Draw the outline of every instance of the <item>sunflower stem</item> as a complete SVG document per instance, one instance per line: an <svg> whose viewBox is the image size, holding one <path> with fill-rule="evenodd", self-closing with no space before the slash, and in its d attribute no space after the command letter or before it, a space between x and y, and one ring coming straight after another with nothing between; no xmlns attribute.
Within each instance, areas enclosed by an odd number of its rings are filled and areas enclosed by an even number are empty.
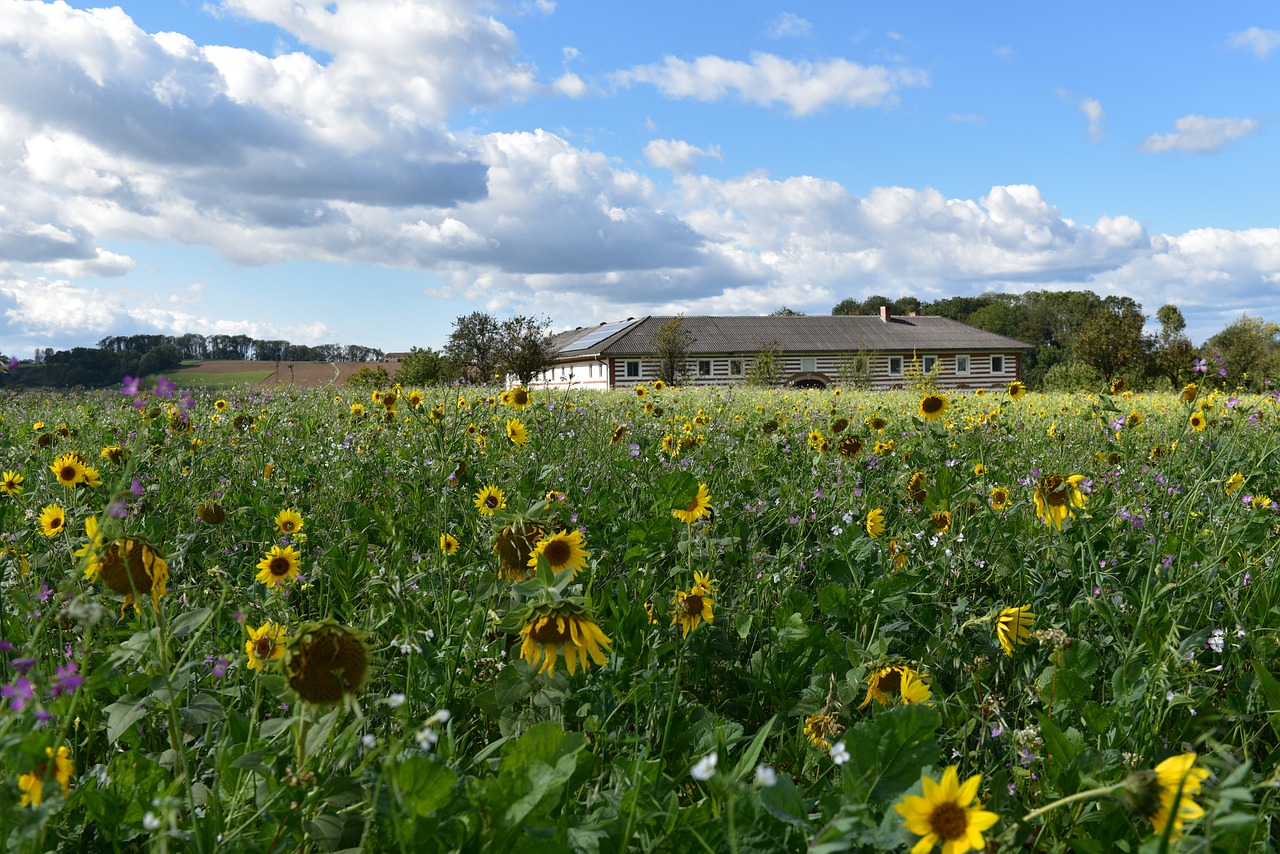
<svg viewBox="0 0 1280 854"><path fill-rule="evenodd" d="M1124 783L1120 783L1107 786L1099 787L1076 793L1059 799L1045 806L1032 811L1023 817L1022 822L1030 822L1052 811L1064 806L1082 801L1099 799L1109 795L1124 787Z"/></svg>

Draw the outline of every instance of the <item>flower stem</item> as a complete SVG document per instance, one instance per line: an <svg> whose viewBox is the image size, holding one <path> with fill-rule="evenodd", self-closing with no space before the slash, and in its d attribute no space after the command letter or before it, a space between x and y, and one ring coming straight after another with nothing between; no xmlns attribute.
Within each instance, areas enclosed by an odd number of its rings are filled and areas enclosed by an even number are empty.
<svg viewBox="0 0 1280 854"><path fill-rule="evenodd" d="M1032 811L1023 817L1022 822L1029 822L1063 806L1087 800L1101 799L1124 787L1123 782L1109 786L1099 787L1076 793L1059 799L1045 806Z"/></svg>

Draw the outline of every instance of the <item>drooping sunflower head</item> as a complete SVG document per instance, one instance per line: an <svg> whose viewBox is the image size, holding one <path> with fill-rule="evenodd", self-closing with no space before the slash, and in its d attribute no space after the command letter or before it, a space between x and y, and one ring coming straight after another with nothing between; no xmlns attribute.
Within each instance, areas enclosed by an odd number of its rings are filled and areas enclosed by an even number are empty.
<svg viewBox="0 0 1280 854"><path fill-rule="evenodd" d="M1198 387L1196 383L1190 383L1183 388L1180 393L1180 399L1184 402L1190 403L1194 401L1198 393Z"/></svg>
<svg viewBox="0 0 1280 854"><path fill-rule="evenodd" d="M504 492L495 486L487 485L475 494L473 503L481 515L492 516L498 511L505 508L506 504Z"/></svg>
<svg viewBox="0 0 1280 854"><path fill-rule="evenodd" d="M571 531L560 531L540 539L527 561L528 566L536 569L539 556L545 558L553 573L558 573L569 569L573 570L575 576L587 563L590 553L585 547L581 531L575 529Z"/></svg>
<svg viewBox="0 0 1280 854"><path fill-rule="evenodd" d="M84 465L76 454L65 454L55 459L50 467L60 484L65 487L72 488L85 479Z"/></svg>
<svg viewBox="0 0 1280 854"><path fill-rule="evenodd" d="M1224 490L1227 495L1232 495L1242 487L1244 480L1243 476L1239 471L1229 476L1224 483Z"/></svg>
<svg viewBox="0 0 1280 854"><path fill-rule="evenodd" d="M196 507L196 514L199 519L206 524L213 525L220 525L225 521L226 515L225 509L219 504L213 501L200 502Z"/></svg>
<svg viewBox="0 0 1280 854"><path fill-rule="evenodd" d="M1210 773L1206 769L1194 767L1197 756L1194 752L1168 757L1152 770L1144 770L1131 773L1125 781L1122 799L1128 809L1151 822L1155 833L1163 835L1168 830L1172 839L1180 838L1184 823L1198 820L1205 812L1193 799Z"/></svg>
<svg viewBox="0 0 1280 854"><path fill-rule="evenodd" d="M114 465L120 465L127 460L129 455L122 447L113 445L102 448L99 457L107 460Z"/></svg>
<svg viewBox="0 0 1280 854"><path fill-rule="evenodd" d="M114 540L103 548L98 566L98 578L115 593L125 597L125 605L132 604L140 596L150 594L155 604L165 594L169 573L168 565L145 540L131 537Z"/></svg>
<svg viewBox="0 0 1280 854"><path fill-rule="evenodd" d="M1080 475L1072 475L1067 477L1057 474L1047 474L1042 476L1035 489L1034 498L1038 517L1048 525L1052 525L1061 530L1063 521L1069 516L1074 516L1070 508L1082 508L1086 500L1078 485L1085 479Z"/></svg>
<svg viewBox="0 0 1280 854"><path fill-rule="evenodd" d="M823 711L805 718L803 733L808 739L812 746L824 752L831 750L832 739L837 739L844 731L844 727L833 714Z"/></svg>
<svg viewBox="0 0 1280 854"><path fill-rule="evenodd" d="M295 637L287 643L285 666L288 683L301 700L312 705L334 705L344 701L350 701L363 685L368 675L370 655L362 632L341 625L330 618L320 622L302 626Z"/></svg>
<svg viewBox="0 0 1280 854"><path fill-rule="evenodd" d="M932 513L931 520L934 534L941 534L949 530L952 524L952 517L949 511L942 510Z"/></svg>
<svg viewBox="0 0 1280 854"><path fill-rule="evenodd" d="M1031 634L1030 629L1036 615L1026 606L1009 607L1002 610L997 617L995 627L999 644L1006 655L1012 656L1016 646L1025 643Z"/></svg>
<svg viewBox="0 0 1280 854"><path fill-rule="evenodd" d="M921 399L918 406L919 415L926 420L935 420L944 415L948 408L949 402L945 396L934 393L927 393Z"/></svg>
<svg viewBox="0 0 1280 854"><path fill-rule="evenodd" d="M517 520L502 528L494 537L493 550L499 559L499 571L510 583L519 583L532 575L528 570L531 560L536 567L536 558L532 558L536 546L546 532L545 528L537 522L530 520Z"/></svg>
<svg viewBox="0 0 1280 854"><path fill-rule="evenodd" d="M895 698L903 702L919 702L922 695L924 700L928 698L929 687L918 672L905 664L890 664L874 670L867 678L868 686L866 695L860 707L866 706L873 700L884 707L890 705ZM903 694L904 685L910 685L909 697Z"/></svg>
<svg viewBox="0 0 1280 854"><path fill-rule="evenodd" d="M539 673L552 674L561 649L570 675L574 675L579 664L584 671L592 664L603 665L606 660L602 646L607 650L612 642L582 607L566 600L532 608L525 618L520 631L522 659L537 668Z"/></svg>
<svg viewBox="0 0 1280 854"><path fill-rule="evenodd" d="M686 507L672 509L672 516L690 525L694 524L697 520L711 514L711 497L707 483L699 483L697 491Z"/></svg>
<svg viewBox="0 0 1280 854"><path fill-rule="evenodd" d="M624 441L626 437L628 426L627 424L617 424L612 433L610 441L612 445L617 445Z"/></svg>
<svg viewBox="0 0 1280 854"><path fill-rule="evenodd" d="M925 473L917 471L912 474L908 481L906 489L907 494L911 501L917 505L925 503L927 492L928 477Z"/></svg>
<svg viewBox="0 0 1280 854"><path fill-rule="evenodd" d="M839 445L839 451L842 457L849 459L853 459L860 455L863 448L863 442L858 436L846 436L841 441Z"/></svg>

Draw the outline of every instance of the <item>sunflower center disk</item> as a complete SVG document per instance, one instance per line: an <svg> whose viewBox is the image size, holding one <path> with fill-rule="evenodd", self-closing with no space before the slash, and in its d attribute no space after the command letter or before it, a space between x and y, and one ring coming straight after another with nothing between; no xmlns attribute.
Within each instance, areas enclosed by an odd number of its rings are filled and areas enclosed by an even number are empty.
<svg viewBox="0 0 1280 854"><path fill-rule="evenodd" d="M541 644L564 644L570 641L570 636L568 622L564 621L564 629L559 628L560 620L547 619L535 627L530 634L534 641Z"/></svg>
<svg viewBox="0 0 1280 854"><path fill-rule="evenodd" d="M955 840L964 836L967 829L967 820L965 810L955 803L947 802L936 805L929 817L930 827L935 834L945 840Z"/></svg>
<svg viewBox="0 0 1280 854"><path fill-rule="evenodd" d="M571 548L569 542L562 540L555 540L548 543L544 548L543 553L552 567L561 567L568 563L571 556Z"/></svg>
<svg viewBox="0 0 1280 854"><path fill-rule="evenodd" d="M288 574L290 566L290 562L287 558L277 557L272 559L269 565L269 571L276 576L283 576Z"/></svg>
<svg viewBox="0 0 1280 854"><path fill-rule="evenodd" d="M686 614L690 616L697 616L703 614L703 598L699 595L693 594L686 596L682 604L683 608Z"/></svg>

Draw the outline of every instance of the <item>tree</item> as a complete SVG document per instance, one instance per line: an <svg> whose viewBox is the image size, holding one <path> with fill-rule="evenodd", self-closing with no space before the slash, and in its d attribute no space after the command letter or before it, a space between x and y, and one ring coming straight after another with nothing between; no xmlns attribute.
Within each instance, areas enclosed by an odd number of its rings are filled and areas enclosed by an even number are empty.
<svg viewBox="0 0 1280 854"><path fill-rule="evenodd" d="M1156 340L1154 355L1154 365L1156 373L1168 379L1171 386L1176 389L1182 385L1191 372L1192 364L1196 351L1190 340L1185 334L1186 321L1179 308L1171 304L1166 304L1157 311L1157 319L1162 326Z"/></svg>
<svg viewBox="0 0 1280 854"><path fill-rule="evenodd" d="M773 388L780 387L786 380L785 368L779 342L775 340L764 345L747 370L745 380L747 385L760 388Z"/></svg>
<svg viewBox="0 0 1280 854"><path fill-rule="evenodd" d="M414 346L401 361L394 375L395 381L406 386L425 386L445 383L452 377L452 370L445 355L429 347L421 348Z"/></svg>
<svg viewBox="0 0 1280 854"><path fill-rule="evenodd" d="M1146 318L1139 304L1129 297L1108 296L1088 314L1085 322L1077 332L1071 350L1073 358L1093 367L1107 380L1141 367L1153 346L1152 340L1143 334Z"/></svg>
<svg viewBox="0 0 1280 854"><path fill-rule="evenodd" d="M515 375L522 385L527 385L533 378L552 365L557 352L550 335L550 320L546 318L538 319L519 314L502 323L498 358L500 366L507 374Z"/></svg>
<svg viewBox="0 0 1280 854"><path fill-rule="evenodd" d="M454 327L444 348L445 354L464 371L468 381L478 383L488 383L494 380L501 351L501 325L492 315L479 311L457 317L454 322Z"/></svg>
<svg viewBox="0 0 1280 854"><path fill-rule="evenodd" d="M805 316L804 312L796 311L785 306L783 306L770 313L769 316L782 317Z"/></svg>
<svg viewBox="0 0 1280 854"><path fill-rule="evenodd" d="M1226 371L1225 382L1229 388L1245 387L1261 391L1267 379L1275 380L1280 374L1280 325L1244 315L1208 340L1201 351L1201 356L1210 359L1215 366L1219 358Z"/></svg>
<svg viewBox="0 0 1280 854"><path fill-rule="evenodd" d="M659 379L669 385L676 385L687 358L692 340L691 334L682 327L684 315L677 315L660 326L654 336L655 350L659 363Z"/></svg>

